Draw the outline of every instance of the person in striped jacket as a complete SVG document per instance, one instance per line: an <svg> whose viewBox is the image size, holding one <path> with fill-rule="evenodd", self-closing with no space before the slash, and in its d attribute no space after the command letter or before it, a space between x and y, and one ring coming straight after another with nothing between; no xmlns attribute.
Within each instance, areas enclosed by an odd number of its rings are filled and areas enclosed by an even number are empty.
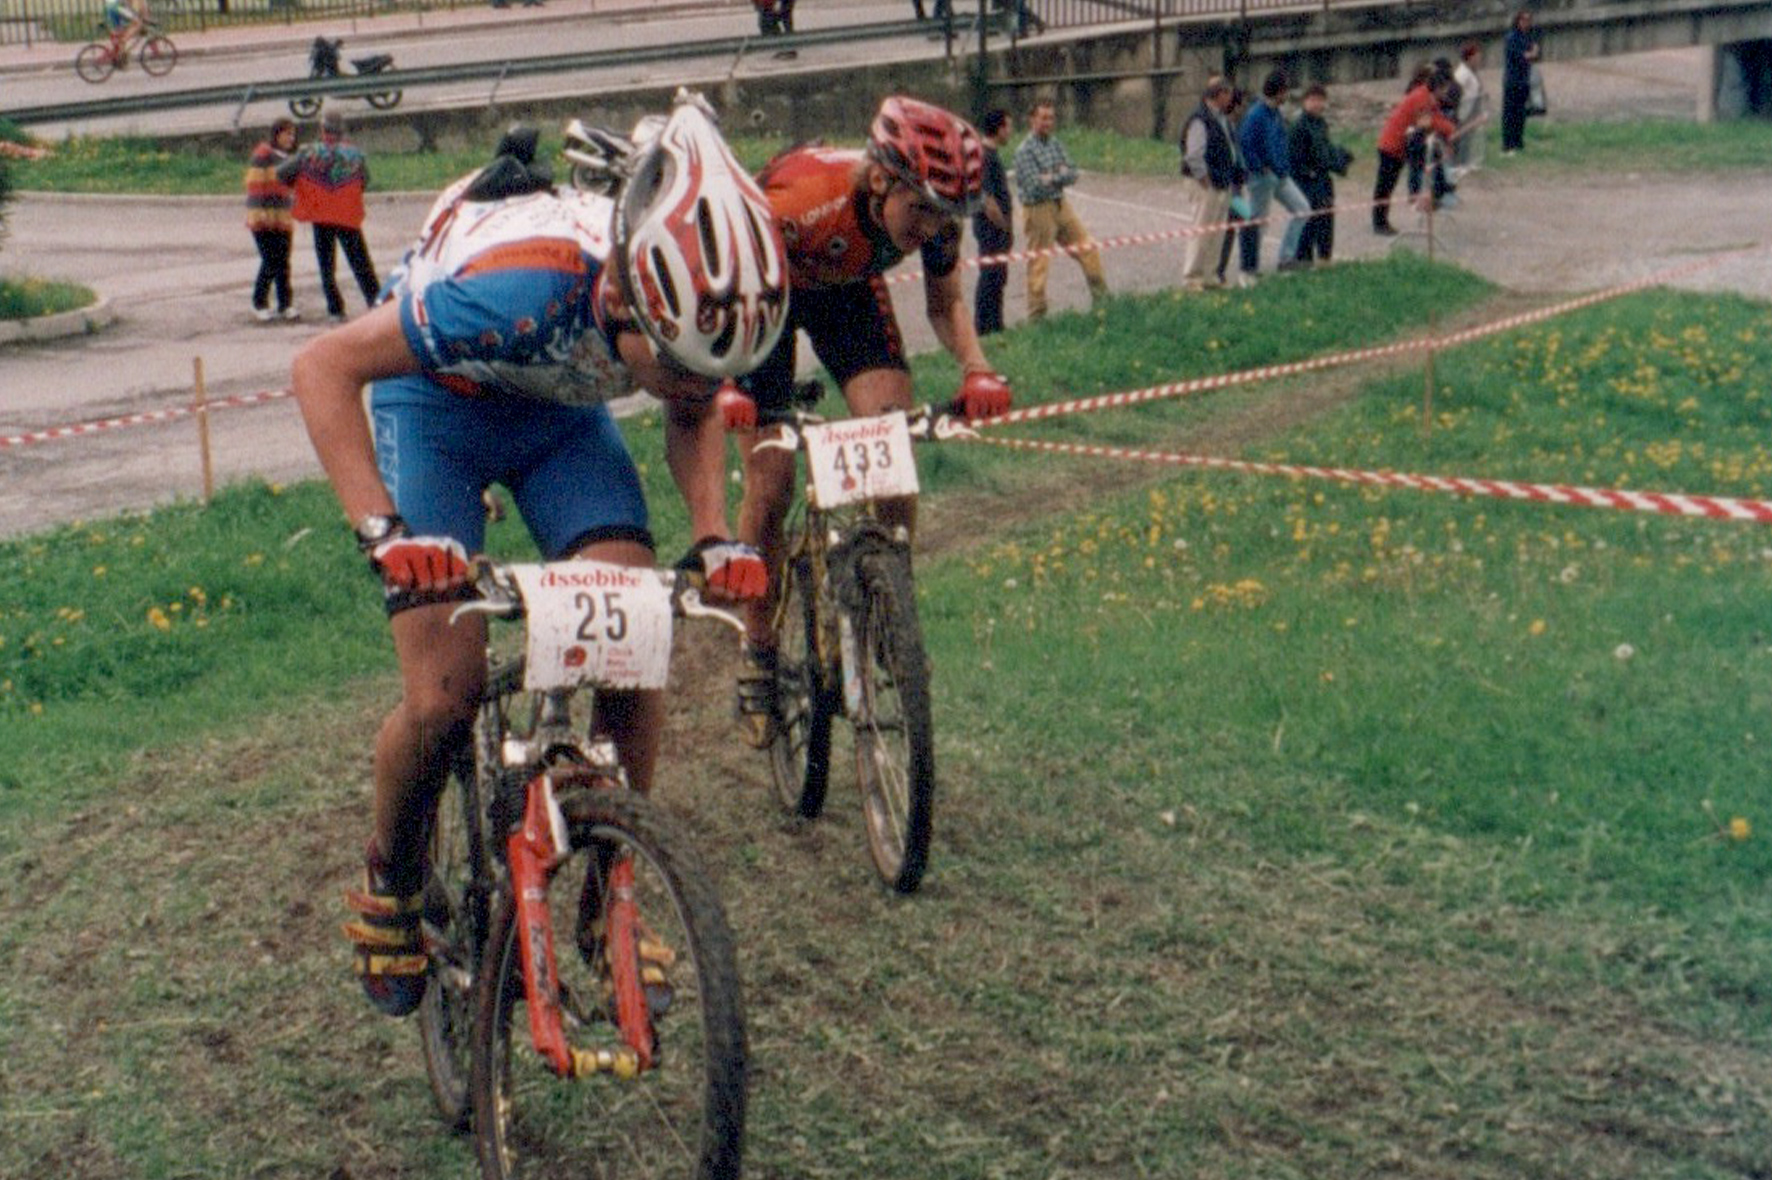
<svg viewBox="0 0 1772 1180"><path fill-rule="evenodd" d="M290 275L290 254L294 230L292 189L277 179L276 168L288 160L296 148L296 124L287 117L273 121L268 138L256 145L251 154L244 177L246 196L246 225L253 236L260 260L251 300L255 317L261 322L269 322L276 314L287 320L299 319L300 313L292 298ZM274 314L268 302L273 288L278 304Z"/></svg>

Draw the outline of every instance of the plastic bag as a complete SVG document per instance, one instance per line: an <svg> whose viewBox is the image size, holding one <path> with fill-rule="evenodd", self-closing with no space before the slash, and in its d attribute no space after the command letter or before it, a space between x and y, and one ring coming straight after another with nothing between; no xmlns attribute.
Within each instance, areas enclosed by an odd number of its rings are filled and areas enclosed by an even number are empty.
<svg viewBox="0 0 1772 1180"><path fill-rule="evenodd" d="M1535 63L1530 66L1529 79L1529 94L1525 110L1526 116L1545 116L1548 112L1547 99L1541 67Z"/></svg>

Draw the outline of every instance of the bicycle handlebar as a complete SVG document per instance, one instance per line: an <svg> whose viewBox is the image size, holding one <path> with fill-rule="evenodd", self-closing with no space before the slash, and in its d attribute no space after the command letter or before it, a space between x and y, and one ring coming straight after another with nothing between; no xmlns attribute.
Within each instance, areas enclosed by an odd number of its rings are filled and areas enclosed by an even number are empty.
<svg viewBox="0 0 1772 1180"><path fill-rule="evenodd" d="M449 616L452 625L465 615L480 614L511 620L523 618L526 612L521 590L507 563L502 563L483 556L474 559L470 567L470 580L478 597L457 607ZM648 567L645 571L652 573L671 590L670 598L673 616L677 618L706 618L722 623L743 634L746 625L737 615L704 602L701 595L705 580L693 572Z"/></svg>
<svg viewBox="0 0 1772 1180"><path fill-rule="evenodd" d="M914 442L936 442L977 435L965 417L948 411L938 411L931 404L923 403L905 411L909 433ZM781 427L786 436L763 440L755 444L756 449L777 449L792 452L801 450L804 427L825 425L830 419L805 409L791 408L777 411L758 411L758 428Z"/></svg>

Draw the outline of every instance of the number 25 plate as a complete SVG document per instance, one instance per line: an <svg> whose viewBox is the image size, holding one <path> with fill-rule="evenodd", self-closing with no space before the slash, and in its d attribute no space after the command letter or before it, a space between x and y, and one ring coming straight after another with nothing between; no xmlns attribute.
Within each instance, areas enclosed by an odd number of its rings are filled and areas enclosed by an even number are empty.
<svg viewBox="0 0 1772 1180"><path fill-rule="evenodd" d="M895 412L877 417L853 419L805 428L814 500L819 507L828 509L868 500L915 495L919 489L905 413Z"/></svg>
<svg viewBox="0 0 1772 1180"><path fill-rule="evenodd" d="M568 561L544 565L530 564L510 567L522 593L527 619L525 687L533 691L589 685L616 688L663 689L668 678L672 633L672 613L669 584L656 570L590 561Z"/></svg>

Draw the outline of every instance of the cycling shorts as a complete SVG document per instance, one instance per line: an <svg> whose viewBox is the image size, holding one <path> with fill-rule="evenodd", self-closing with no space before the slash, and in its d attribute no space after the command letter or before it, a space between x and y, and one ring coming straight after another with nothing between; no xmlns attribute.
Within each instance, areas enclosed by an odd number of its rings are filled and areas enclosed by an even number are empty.
<svg viewBox="0 0 1772 1180"><path fill-rule="evenodd" d="M485 518L482 494L493 482L505 485L544 559L557 560L596 540L633 540L652 548L646 505L638 474L617 426L605 406L568 406L514 396L467 397L447 391L421 374L376 381L369 400L377 465L399 513L416 535L446 536L460 542L470 555L483 550Z"/></svg>
<svg viewBox="0 0 1772 1180"><path fill-rule="evenodd" d="M840 389L861 372L878 369L908 370L902 339L887 286L879 276L835 286L794 290L790 299L788 323L774 351L741 383L763 412L782 411L790 407L797 359L796 328L807 332L815 354Z"/></svg>

